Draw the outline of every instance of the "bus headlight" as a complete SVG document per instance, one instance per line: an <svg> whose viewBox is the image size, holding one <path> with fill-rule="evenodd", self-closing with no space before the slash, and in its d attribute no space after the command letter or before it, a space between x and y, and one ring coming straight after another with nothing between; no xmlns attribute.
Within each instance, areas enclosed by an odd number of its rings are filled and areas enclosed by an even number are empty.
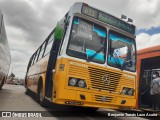
<svg viewBox="0 0 160 120"><path fill-rule="evenodd" d="M68 84L70 86L75 86L76 85L77 79L73 78L70 78Z"/></svg>
<svg viewBox="0 0 160 120"><path fill-rule="evenodd" d="M127 88L123 88L122 92L120 93L122 94L126 94L127 92Z"/></svg>
<svg viewBox="0 0 160 120"><path fill-rule="evenodd" d="M86 84L85 80L78 78L76 78L70 77L68 81L68 86L78 87L82 88L86 88Z"/></svg>
<svg viewBox="0 0 160 120"><path fill-rule="evenodd" d="M128 94L128 95L133 96L134 94L134 89L129 89Z"/></svg>
<svg viewBox="0 0 160 120"><path fill-rule="evenodd" d="M134 89L130 88L123 87L121 94L132 96L134 95Z"/></svg>
<svg viewBox="0 0 160 120"><path fill-rule="evenodd" d="M78 87L84 88L86 86L84 80L79 80L78 83Z"/></svg>

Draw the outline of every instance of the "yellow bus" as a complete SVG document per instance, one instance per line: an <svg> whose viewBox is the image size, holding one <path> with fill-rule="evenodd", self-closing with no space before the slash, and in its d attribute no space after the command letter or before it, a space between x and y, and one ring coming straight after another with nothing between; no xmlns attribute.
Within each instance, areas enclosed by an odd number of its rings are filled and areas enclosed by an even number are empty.
<svg viewBox="0 0 160 120"><path fill-rule="evenodd" d="M63 19L58 22L56 27L49 35L43 43L31 57L28 66L25 80L26 92L31 91L37 94L39 102L43 107L45 104L45 98L53 103L74 106L80 106L86 108L90 108L94 110L101 108L110 108L115 109L130 108L134 108L136 103L137 88L136 81L136 55L135 32L135 27L131 22L130 24L131 19L128 19L129 22L124 21L109 14L92 7L84 3L80 3L78 2L73 5L64 17Z"/></svg>
<svg viewBox="0 0 160 120"><path fill-rule="evenodd" d="M5 29L4 21L4 17L0 9L0 90L1 90L5 82L6 82L9 71L11 59L9 46L8 43L7 37Z"/></svg>

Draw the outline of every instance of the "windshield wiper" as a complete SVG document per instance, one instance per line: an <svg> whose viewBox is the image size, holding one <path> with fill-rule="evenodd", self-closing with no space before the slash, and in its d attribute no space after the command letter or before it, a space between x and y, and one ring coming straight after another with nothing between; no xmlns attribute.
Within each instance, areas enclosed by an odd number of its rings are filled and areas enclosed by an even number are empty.
<svg viewBox="0 0 160 120"><path fill-rule="evenodd" d="M87 62L90 62L98 53L104 49L104 47L102 47L96 51L97 52L92 55L92 56L87 59Z"/></svg>

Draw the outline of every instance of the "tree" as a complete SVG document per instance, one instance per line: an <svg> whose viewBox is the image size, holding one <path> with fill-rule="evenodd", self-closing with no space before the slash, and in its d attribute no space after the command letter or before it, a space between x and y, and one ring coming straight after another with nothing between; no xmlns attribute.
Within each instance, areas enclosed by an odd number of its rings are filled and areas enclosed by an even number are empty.
<svg viewBox="0 0 160 120"><path fill-rule="evenodd" d="M12 72L9 77L9 79L10 77L13 82L13 79L15 76L14 72L13 74Z"/></svg>

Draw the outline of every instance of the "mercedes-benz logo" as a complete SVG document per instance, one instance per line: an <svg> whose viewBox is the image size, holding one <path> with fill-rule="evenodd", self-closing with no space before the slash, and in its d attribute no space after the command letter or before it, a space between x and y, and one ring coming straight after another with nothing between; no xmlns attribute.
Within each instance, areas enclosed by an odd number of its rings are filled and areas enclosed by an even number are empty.
<svg viewBox="0 0 160 120"><path fill-rule="evenodd" d="M106 102L107 101L107 97L105 96L104 95L101 99L102 102Z"/></svg>
<svg viewBox="0 0 160 120"><path fill-rule="evenodd" d="M102 80L105 85L109 85L110 84L110 80L108 79L110 79L108 75L104 75L102 78Z"/></svg>

